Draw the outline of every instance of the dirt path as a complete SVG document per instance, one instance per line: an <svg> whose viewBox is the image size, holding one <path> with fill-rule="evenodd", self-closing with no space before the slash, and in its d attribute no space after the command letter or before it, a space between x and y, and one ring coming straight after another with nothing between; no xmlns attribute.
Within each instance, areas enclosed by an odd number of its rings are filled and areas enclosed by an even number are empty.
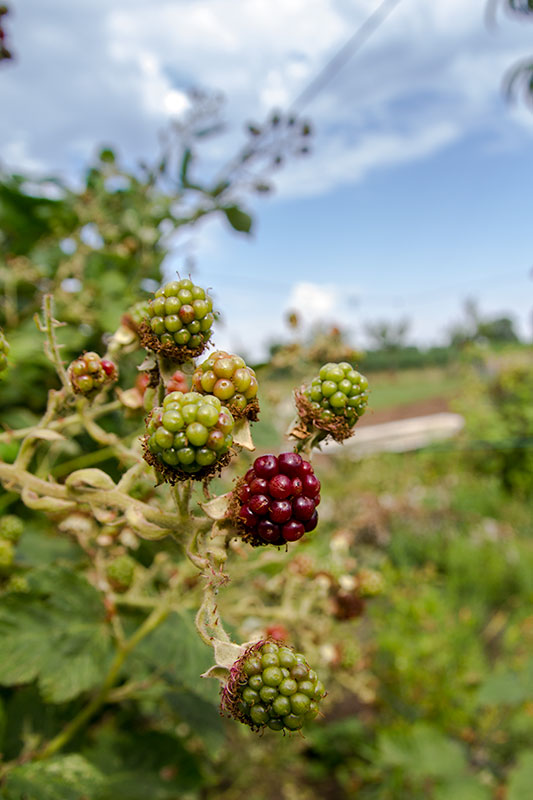
<svg viewBox="0 0 533 800"><path fill-rule="evenodd" d="M382 409L375 411L369 409L361 419L358 424L358 428L399 420L408 419L437 413L451 411L449 402L446 398L438 397L435 397L396 406L392 408Z"/></svg>

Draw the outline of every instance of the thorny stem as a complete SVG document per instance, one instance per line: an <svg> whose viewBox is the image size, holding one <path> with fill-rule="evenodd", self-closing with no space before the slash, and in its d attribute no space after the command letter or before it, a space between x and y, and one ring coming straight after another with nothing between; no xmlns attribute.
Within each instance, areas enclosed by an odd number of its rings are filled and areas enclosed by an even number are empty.
<svg viewBox="0 0 533 800"><path fill-rule="evenodd" d="M64 390L57 391L51 390L48 396L47 408L40 422L29 430L21 445L19 452L15 461L15 465L20 468L26 468L30 463L36 448L40 440L40 432L49 429L50 423L56 415L58 410L63 403L65 398Z"/></svg>
<svg viewBox="0 0 533 800"><path fill-rule="evenodd" d="M162 510L155 506L133 498L116 487L112 489L88 489L70 487L51 481L46 481L16 466L0 462L0 481L5 484L8 489L27 489L42 497L53 498L65 501L71 501L79 505L89 505L93 507L102 507L125 511L135 511L145 519L158 525L163 529L175 530L177 521L176 515Z"/></svg>
<svg viewBox="0 0 533 800"><path fill-rule="evenodd" d="M63 386L70 395L71 391L70 384L59 352L61 347L58 343L55 334L55 328L61 327L66 323L61 323L54 319L53 312L53 296L47 293L43 298L43 302L42 309L44 322L42 322L36 314L35 320L41 332L46 333L45 352L49 359L54 365Z"/></svg>
<svg viewBox="0 0 533 800"><path fill-rule="evenodd" d="M105 404L87 409L85 413L85 418L95 419L113 411L120 409L123 405L117 400ZM73 424L81 424L80 414L76 413L69 416L50 421L47 425L48 430L59 431ZM11 430L7 430L0 434L0 441L9 442L13 440L22 439L35 430L34 426Z"/></svg>

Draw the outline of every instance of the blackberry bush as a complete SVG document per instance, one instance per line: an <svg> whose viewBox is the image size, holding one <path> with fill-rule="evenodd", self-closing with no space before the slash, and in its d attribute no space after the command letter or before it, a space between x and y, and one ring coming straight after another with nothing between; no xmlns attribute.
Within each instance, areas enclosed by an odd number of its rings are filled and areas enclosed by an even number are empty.
<svg viewBox="0 0 533 800"><path fill-rule="evenodd" d="M326 694L324 686L316 674L309 666L304 656L285 645L280 645L272 641L261 641L249 647L231 668L229 680L223 688L221 708L224 712L255 730L267 728L277 731L297 731L318 715L321 701Z"/></svg>
<svg viewBox="0 0 533 800"><path fill-rule="evenodd" d="M68 375L73 393L86 396L90 398L95 396L103 387L116 381L118 377L117 369L114 363L106 359L102 359L97 353L91 351L85 353L70 364L68 370Z"/></svg>
<svg viewBox="0 0 533 800"><path fill-rule="evenodd" d="M182 363L201 354L206 347L212 333L212 328L215 318L213 311L213 303L206 290L196 285L188 278L167 283L155 292L155 297L148 304L148 319L141 321L138 327L143 345L156 353L160 353L178 363Z"/></svg>
<svg viewBox="0 0 533 800"><path fill-rule="evenodd" d="M368 403L368 380L347 362L334 363L330 362L321 367L318 375L312 379L310 385L301 387L294 395L299 416L305 428L309 433L314 428L329 434L337 441L341 441L352 435L354 426L366 410Z"/></svg>
<svg viewBox="0 0 533 800"><path fill-rule="evenodd" d="M233 494L232 514L244 540L255 546L271 544L280 546L298 540L317 527L318 520L317 507L320 502L320 481L316 478L311 463L295 452L286 452L277 456L269 454L258 457L243 478L238 481Z"/></svg>
<svg viewBox="0 0 533 800"><path fill-rule="evenodd" d="M257 399L258 385L255 371L246 365L245 361L239 355L231 355L224 351L215 351L195 371L193 377L193 390L203 394L212 394L219 398L231 411L235 418L245 417L251 420L257 420L259 408Z"/></svg>
<svg viewBox="0 0 533 800"><path fill-rule="evenodd" d="M163 406L154 408L148 419L144 443L145 459L160 472L171 483L193 477L200 479L213 474L229 462L230 451L233 441L234 418L215 395L202 396L196 392L172 392L164 397Z"/></svg>

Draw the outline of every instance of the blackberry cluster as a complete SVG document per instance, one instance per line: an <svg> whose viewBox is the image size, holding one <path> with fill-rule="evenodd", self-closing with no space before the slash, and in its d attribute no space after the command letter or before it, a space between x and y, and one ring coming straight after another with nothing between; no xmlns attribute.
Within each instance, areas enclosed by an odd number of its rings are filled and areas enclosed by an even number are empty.
<svg viewBox="0 0 533 800"><path fill-rule="evenodd" d="M8 362L7 358L10 348L10 346L2 331L0 331L0 373L4 372L8 366Z"/></svg>
<svg viewBox="0 0 533 800"><path fill-rule="evenodd" d="M68 376L74 393L91 397L106 385L117 380L118 374L117 369L114 363L105 359L101 359L97 353L91 351L85 353L69 365L68 372Z"/></svg>
<svg viewBox="0 0 533 800"><path fill-rule="evenodd" d="M276 731L296 731L318 715L320 702L325 695L325 688L315 672L311 670L304 656L287 646L281 646L271 641L265 641L251 646L233 666L229 680L222 692L222 710L255 730L269 728Z"/></svg>
<svg viewBox="0 0 533 800"><path fill-rule="evenodd" d="M365 411L368 403L368 380L347 362L335 363L331 362L322 366L318 375L311 382L310 386L304 387L296 393L296 402L300 416L304 422L329 432L337 439L342 440L351 434L351 430Z"/></svg>
<svg viewBox="0 0 533 800"><path fill-rule="evenodd" d="M143 345L179 362L183 362L202 353L212 333L211 329L215 318L212 300L204 289L195 285L189 278L176 281L172 281L159 288L155 293L155 298L148 303L148 318L140 323L139 328Z"/></svg>
<svg viewBox="0 0 533 800"><path fill-rule="evenodd" d="M293 451L278 455L262 455L254 461L253 466L237 484L233 494L234 499L232 516L242 533L242 538L254 546L273 544L279 546L300 539L305 533L316 529L318 519L316 508L320 501L320 482L316 477L310 463Z"/></svg>
<svg viewBox="0 0 533 800"><path fill-rule="evenodd" d="M106 566L106 576L112 588L118 593L122 593L128 590L132 584L136 567L136 561L127 555L122 555L117 557Z"/></svg>
<svg viewBox="0 0 533 800"><path fill-rule="evenodd" d="M219 399L213 395L203 396L195 392L184 393L177 391L167 395L163 402L163 407L155 407L148 418L144 444L145 448L145 460L159 470L169 482L194 477L199 479L214 473L229 461L229 451L233 441L232 433L234 425L233 417L227 408L223 407Z"/></svg>
<svg viewBox="0 0 533 800"><path fill-rule="evenodd" d="M203 363L198 366L193 375L193 390L203 394L213 394L226 404L235 417L246 417L253 420L257 419L259 408L256 398L258 390L258 383L254 370L248 367L243 359L237 355L231 355L224 351L215 351Z"/></svg>
<svg viewBox="0 0 533 800"><path fill-rule="evenodd" d="M149 303L147 300L143 300L136 303L131 307L123 318L123 323L134 330L137 334L139 330L139 326L149 318Z"/></svg>

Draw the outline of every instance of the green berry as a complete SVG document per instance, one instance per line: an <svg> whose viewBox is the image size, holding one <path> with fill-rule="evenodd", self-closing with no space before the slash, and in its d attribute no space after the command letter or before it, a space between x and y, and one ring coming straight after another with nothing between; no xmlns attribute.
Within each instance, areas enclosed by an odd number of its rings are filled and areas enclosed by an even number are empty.
<svg viewBox="0 0 533 800"><path fill-rule="evenodd" d="M0 519L0 538L14 543L18 542L22 534L24 527L24 523L18 516L12 515L3 515Z"/></svg>
<svg viewBox="0 0 533 800"><path fill-rule="evenodd" d="M270 640L250 647L246 653L233 665L229 682L223 690L222 708L231 715L255 729L267 727L276 731L297 731L319 713L319 703L325 693L316 673L310 669L302 654L295 653L289 646L281 646ZM283 662L305 674L307 679L299 684L293 678L284 676L289 673L287 667L278 666ZM279 665L273 663L276 658Z"/></svg>
<svg viewBox="0 0 533 800"><path fill-rule="evenodd" d="M222 406L217 398L200 394L194 391L188 392L174 391L165 396L162 407L154 408L147 422L145 438L145 457L148 462L157 468L164 465L169 468L176 467L175 472L162 470L163 477L171 481L185 477L179 471L192 475L204 470L197 478L205 477L205 470L215 466L223 458L227 459L226 455L233 443L233 434L234 421L230 412Z"/></svg>
<svg viewBox="0 0 533 800"><path fill-rule="evenodd" d="M106 576L112 588L119 593L127 591L132 584L136 567L136 561L126 554L118 557L108 564L106 568Z"/></svg>
<svg viewBox="0 0 533 800"><path fill-rule="evenodd" d="M142 344L157 352L162 351L170 358L185 360L191 356L191 350L201 352L205 347L210 337L215 317L212 311L212 301L203 288L196 286L188 279L177 281L171 281L158 289L148 306L149 325L151 334L146 334Z"/></svg>
<svg viewBox="0 0 533 800"><path fill-rule="evenodd" d="M257 405L256 398L258 390L257 379L253 370L247 366L240 356L230 354L224 351L216 351L197 367L193 376L193 386L199 393L212 394L225 403L231 411L239 416L246 416L253 420L257 418Z"/></svg>

